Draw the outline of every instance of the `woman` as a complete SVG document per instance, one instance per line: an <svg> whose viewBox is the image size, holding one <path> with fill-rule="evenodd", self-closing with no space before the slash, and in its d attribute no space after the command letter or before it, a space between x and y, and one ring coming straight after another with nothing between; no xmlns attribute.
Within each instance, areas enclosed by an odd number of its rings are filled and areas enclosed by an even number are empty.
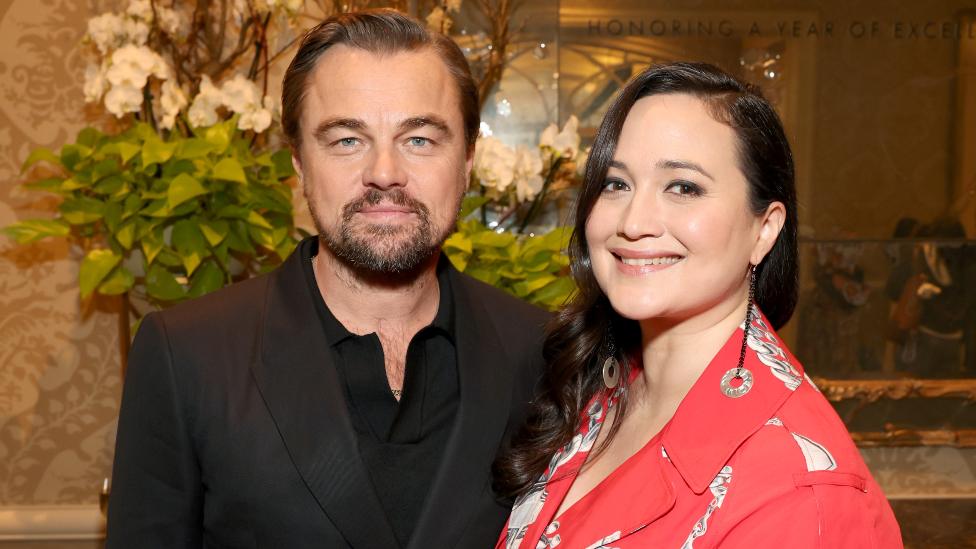
<svg viewBox="0 0 976 549"><path fill-rule="evenodd" d="M790 319L797 296L796 204L791 153L778 116L757 90L706 64L674 64L649 68L629 83L613 102L596 136L577 206L575 231L570 251L579 294L557 319L546 340L547 369L533 413L511 447L496 463L496 489L518 497L498 548L682 547L901 547L899 529L885 497L870 475L839 418L773 331Z"/></svg>

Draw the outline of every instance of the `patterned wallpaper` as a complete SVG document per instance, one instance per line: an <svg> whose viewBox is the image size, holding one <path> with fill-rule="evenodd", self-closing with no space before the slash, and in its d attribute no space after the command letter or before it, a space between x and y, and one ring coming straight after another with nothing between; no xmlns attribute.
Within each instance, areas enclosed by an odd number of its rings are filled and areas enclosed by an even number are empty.
<svg viewBox="0 0 976 549"><path fill-rule="evenodd" d="M23 247L15 246L5 237L0 237L0 488L0 505L97 502L101 479L109 474L120 388L116 322L109 303L95 303L82 311L76 286L79 253L60 242ZM89 13L97 6L70 0L0 0L0 226L51 210L52 203L34 193L27 194L18 187L20 164L31 148L40 145L58 147L87 122L80 85L84 66L77 48Z"/></svg>
<svg viewBox="0 0 976 549"><path fill-rule="evenodd" d="M0 235L0 506L95 503L102 477L109 476L120 388L116 319L111 301L97 302L81 306L75 286L80 253L61 242L19 247ZM104 11L106 3L65 0L0 0L0 226L50 210L54 204L34 193L27 194L18 187L19 167L31 148L40 145L58 147L98 115L83 106L81 83L84 64L78 46L88 15ZM864 454L889 494L976 493L976 452L920 448L868 451ZM302 215L298 223L309 225Z"/></svg>

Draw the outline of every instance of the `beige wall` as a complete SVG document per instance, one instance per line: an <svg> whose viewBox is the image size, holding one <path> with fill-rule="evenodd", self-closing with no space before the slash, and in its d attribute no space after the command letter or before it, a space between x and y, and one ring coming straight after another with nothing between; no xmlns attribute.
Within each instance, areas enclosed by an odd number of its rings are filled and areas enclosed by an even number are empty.
<svg viewBox="0 0 976 549"><path fill-rule="evenodd" d="M115 317L99 310L101 303L81 311L76 287L77 253L59 242L15 248L6 237L0 237L0 505L96 503L101 479L109 473L120 384ZM19 186L19 166L31 148L41 145L59 148L86 122L80 86L84 65L78 45L93 4L68 0L0 0L0 226L50 211L51 203L38 194L24 192Z"/></svg>

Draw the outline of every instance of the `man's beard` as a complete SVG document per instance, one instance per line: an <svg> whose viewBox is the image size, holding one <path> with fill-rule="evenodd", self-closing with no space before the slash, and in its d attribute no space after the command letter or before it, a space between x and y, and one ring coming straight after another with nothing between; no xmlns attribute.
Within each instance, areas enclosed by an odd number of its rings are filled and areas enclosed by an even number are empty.
<svg viewBox="0 0 976 549"><path fill-rule="evenodd" d="M429 208L421 202L409 196L400 188L382 191L371 187L360 197L344 205L338 230L327 230L316 213L313 200L308 201L319 233L333 255L355 269L372 274L401 274L412 273L436 254L449 233L437 234L431 222ZM409 209L417 218L415 223L397 224L356 222L356 214L366 207L376 205L385 202Z"/></svg>

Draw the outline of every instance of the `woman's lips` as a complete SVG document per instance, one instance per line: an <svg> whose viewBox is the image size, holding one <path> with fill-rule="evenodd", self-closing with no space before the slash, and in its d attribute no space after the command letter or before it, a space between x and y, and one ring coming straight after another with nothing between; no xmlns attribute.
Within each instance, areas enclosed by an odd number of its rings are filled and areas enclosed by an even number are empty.
<svg viewBox="0 0 976 549"><path fill-rule="evenodd" d="M658 255L651 257L626 257L613 253L618 270L626 274L637 275L660 271L671 267L681 262L685 257L678 255Z"/></svg>

